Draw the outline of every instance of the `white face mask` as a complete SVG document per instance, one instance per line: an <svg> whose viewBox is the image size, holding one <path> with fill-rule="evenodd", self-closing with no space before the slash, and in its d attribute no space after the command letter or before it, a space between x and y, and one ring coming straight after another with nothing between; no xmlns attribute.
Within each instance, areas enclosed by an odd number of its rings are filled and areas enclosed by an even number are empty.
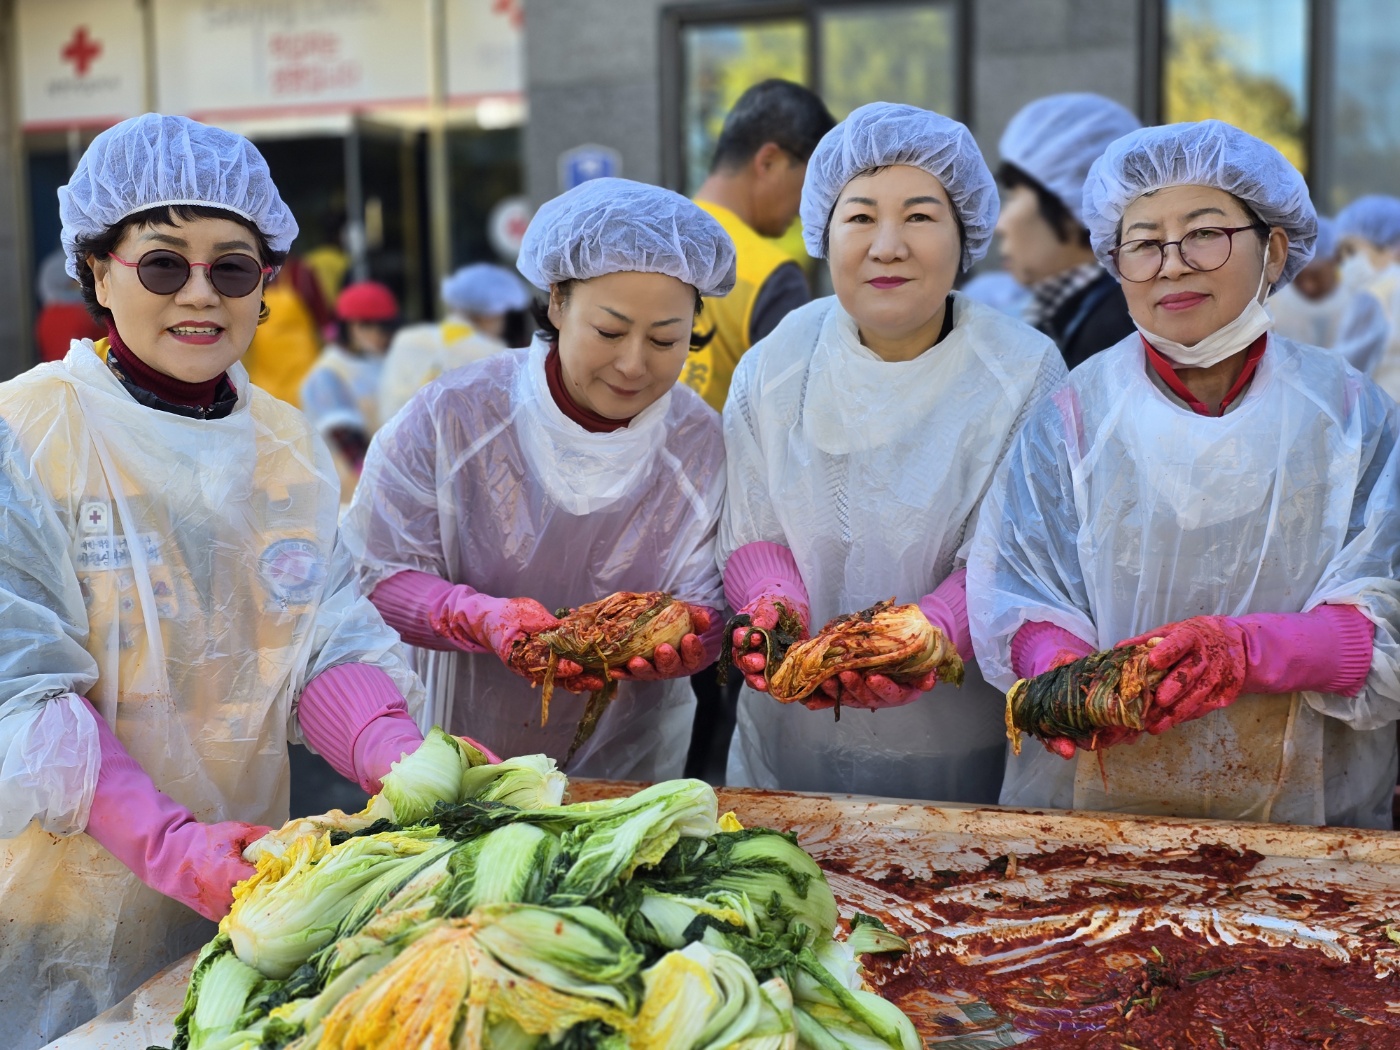
<svg viewBox="0 0 1400 1050"><path fill-rule="evenodd" d="M1340 268L1341 283L1348 288L1358 288L1364 286L1377 275L1377 271L1368 255L1361 251L1357 251L1347 258Z"/></svg>
<svg viewBox="0 0 1400 1050"><path fill-rule="evenodd" d="M1267 264L1262 271L1256 294L1235 319L1190 347L1153 333L1134 322L1141 335L1160 353L1167 357L1178 367L1205 368L1220 362L1251 345L1261 335L1273 328L1275 321L1263 305L1267 268Z"/></svg>

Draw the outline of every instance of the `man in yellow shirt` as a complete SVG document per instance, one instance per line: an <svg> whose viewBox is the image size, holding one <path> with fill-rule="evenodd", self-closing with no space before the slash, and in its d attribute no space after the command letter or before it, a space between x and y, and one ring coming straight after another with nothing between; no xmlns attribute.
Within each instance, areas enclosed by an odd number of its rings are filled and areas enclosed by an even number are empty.
<svg viewBox="0 0 1400 1050"><path fill-rule="evenodd" d="M734 241L737 253L737 283L732 293L722 299L706 299L696 329L712 338L704 348L691 355L680 380L697 391L715 410L722 410L737 361L749 347L769 333L787 313L811 298L801 266L771 240L785 233L797 216L807 161L822 137L836 122L818 96L800 85L772 78L745 90L725 119L708 176L695 195L695 202L719 222Z"/></svg>

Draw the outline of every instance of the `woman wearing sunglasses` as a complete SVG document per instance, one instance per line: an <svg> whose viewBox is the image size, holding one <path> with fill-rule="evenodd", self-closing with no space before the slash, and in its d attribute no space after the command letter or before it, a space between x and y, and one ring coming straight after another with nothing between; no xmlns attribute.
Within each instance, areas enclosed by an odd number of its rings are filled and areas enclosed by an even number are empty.
<svg viewBox="0 0 1400 1050"><path fill-rule="evenodd" d="M250 385L240 363L259 320L260 291L297 232L260 155L244 138L180 118L151 114L121 123L94 139L60 196L64 249L90 310L108 329L106 361L90 341L75 341L67 357L0 385L0 987L6 1047L36 1048L117 1001L155 971L205 941L230 904L232 884L253 872L241 855L246 844L288 816L288 739L298 735L366 790L421 739L404 698L421 692L391 631L355 587L349 559L334 547L339 491L326 448L297 411Z"/></svg>
<svg viewBox="0 0 1400 1050"><path fill-rule="evenodd" d="M1032 414L1000 472L975 538L968 576L969 610L978 658L1001 689L1100 648L1158 639L1149 662L1164 678L1152 697L1143 732L1105 730L1093 755L1061 739L1008 760L1002 803L1185 816L1388 828L1397 757L1393 723L1400 714L1400 460L1395 403L1336 355L1273 335L1264 296L1291 280L1312 255L1317 223L1303 178L1273 147L1227 124L1210 121L1144 129L1116 141L1093 167L1085 191L1085 212L1095 252L1119 277L1138 332L1073 371L1067 385Z"/></svg>

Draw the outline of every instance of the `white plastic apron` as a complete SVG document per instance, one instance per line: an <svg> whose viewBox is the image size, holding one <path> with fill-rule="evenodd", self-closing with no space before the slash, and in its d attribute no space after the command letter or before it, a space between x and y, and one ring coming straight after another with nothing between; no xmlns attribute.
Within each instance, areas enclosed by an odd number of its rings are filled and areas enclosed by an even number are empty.
<svg viewBox="0 0 1400 1050"><path fill-rule="evenodd" d="M1067 762L1032 743L1009 762L1002 804L1066 806L1130 812L1304 823L1333 819L1375 827L1375 805L1395 767L1393 720L1400 695L1392 665L1400 613L1394 570L1397 547L1393 474L1396 460L1394 406L1335 356L1273 337L1239 406L1221 418L1201 417L1167 399L1147 376L1140 341L1134 335L1075 370L1069 386L1030 419L985 510L970 561L969 610L979 653L997 685L1010 685L1009 642L1025 621L1055 622L1100 648L1191 616L1304 611L1324 601L1355 603L1375 622L1379 664L1358 697L1294 696L1246 697L1204 718L1105 752ZM1324 712L1347 722L1328 725Z"/></svg>
<svg viewBox="0 0 1400 1050"><path fill-rule="evenodd" d="M540 340L530 350L502 353L442 377L379 433L344 527L346 539L361 564L365 590L404 569L427 572L499 597L531 597L551 610L574 607L620 590L666 590L687 601L716 608L722 605L712 542L723 487L723 454L717 419L692 391L680 388L643 412L627 429L592 435L563 415L548 392L544 370L547 346ZM491 654L420 653L418 662L438 709L456 732L468 733L502 754L544 752L563 760L588 697L555 691L548 726L540 726L540 693ZM574 775L652 780L680 775L696 704L687 678L657 683L624 682L593 736L567 768Z"/></svg>
<svg viewBox="0 0 1400 1050"><path fill-rule="evenodd" d="M1063 375L1062 360L1050 339L984 305L955 296L955 327L944 340L911 362L886 363L861 345L855 323L832 297L797 310L741 361L724 415L730 470L729 499L721 536L722 556L759 539L790 547L809 593L814 631L831 618L891 597L916 603L950 574L1011 431L1034 392ZM1003 731L1000 697L972 664L961 688L943 684L906 706L870 712L845 707L838 723L832 713L783 704L743 687L727 777L731 784L946 800L994 801L1001 776Z"/></svg>
<svg viewBox="0 0 1400 1050"><path fill-rule="evenodd" d="M0 416L14 431L68 530L52 540L68 546L85 608L61 611L90 627L86 646L99 665L99 680L87 695L157 786L204 821L238 820L275 826L287 817L289 779L286 752L292 691L306 662L335 528L336 496L326 452L296 411L258 391L250 404L246 374L236 365L230 375L242 395L232 415L220 420L188 419L137 405L86 343L76 345L62 364L42 367L0 388ZM149 889L91 838L82 834L59 838L33 823L16 838L0 840L0 1015L10 1047L38 1046L113 1004L150 975L207 939L214 927L184 906Z"/></svg>

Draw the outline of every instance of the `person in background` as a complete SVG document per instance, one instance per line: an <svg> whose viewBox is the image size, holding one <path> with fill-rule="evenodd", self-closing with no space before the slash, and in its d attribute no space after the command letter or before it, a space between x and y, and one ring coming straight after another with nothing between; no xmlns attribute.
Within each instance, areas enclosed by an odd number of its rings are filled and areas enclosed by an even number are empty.
<svg viewBox="0 0 1400 1050"><path fill-rule="evenodd" d="M300 412L251 385L240 363L258 322L262 286L283 260L298 229L257 149L243 137L180 117L149 114L119 123L94 138L58 197L68 272L82 282L85 304L108 331L106 360L84 339L65 356L0 385L0 907L0 1016L7 1050L33 1050L116 1003L151 975L209 940L231 904L234 884L255 874L242 850L288 816L288 742L300 736L347 778L374 792L393 763L423 741L408 709L424 700L397 638L356 586L352 560L337 540L338 492L329 454Z"/></svg>
<svg viewBox="0 0 1400 1050"><path fill-rule="evenodd" d="M787 313L809 301L810 293L801 267L770 239L784 235L797 217L808 157L835 121L819 97L805 87L779 79L768 79L744 91L724 121L707 177L693 197L696 203L718 221L736 245L738 280L730 294L707 305L699 321L708 343L688 361L681 379L717 411L722 410L738 359L756 342L768 334Z"/></svg>
<svg viewBox="0 0 1400 1050"><path fill-rule="evenodd" d="M1400 712L1400 421L1393 401L1335 354L1274 335L1264 299L1308 264L1316 235L1315 213L1303 177L1274 147L1226 123L1211 120L1144 129L1114 142L1090 171L1084 209L1097 255L1121 278L1138 331L1079 367L1022 427L984 505L968 560L968 609L978 661L999 689L1111 646L1154 643L1146 660L1161 677L1144 715L1145 734L1114 726L1100 729L1093 752L1062 738L1027 745L1008 761L1001 804L1216 819L1389 828L1397 765L1395 723Z"/></svg>
<svg viewBox="0 0 1400 1050"><path fill-rule="evenodd" d="M621 591L664 591L690 606L693 633L611 670L619 688L592 736L567 765L569 775L655 781L680 775L696 704L687 678L716 658L722 631L721 583L713 549L724 486L724 455L719 417L677 379L692 347L694 312L734 284L734 247L718 223L678 193L608 177L589 181L540 207L524 235L518 266L524 277L550 296L532 347L493 355L440 378L415 395L375 439L343 528L367 594L423 661L442 725L481 724L511 753L545 753L563 762L584 710L584 693L604 683L572 661L561 660L547 726L541 722L540 691L509 661L515 641L558 624L551 610L577 607Z"/></svg>
<svg viewBox="0 0 1400 1050"><path fill-rule="evenodd" d="M66 273L66 256L60 248L46 256L39 269L36 282L41 308L35 322L34 335L40 361L58 361L67 354L74 340L101 338L105 330L91 317L82 299L81 286Z"/></svg>
<svg viewBox="0 0 1400 1050"><path fill-rule="evenodd" d="M1091 165L1112 141L1142 126L1137 117L1117 102L1091 92L1046 96L1027 105L1011 119L998 145L1002 160L997 176L1007 194L996 228L1002 264L1032 295L1022 317L1057 343L1070 369L1134 331L1123 294L1116 281L1096 260L1083 219L1082 190Z"/></svg>
<svg viewBox="0 0 1400 1050"><path fill-rule="evenodd" d="M1004 271L990 271L977 274L969 279L959 290L968 299L988 305L1009 316L1021 319L1031 299L1031 292L1010 274Z"/></svg>
<svg viewBox="0 0 1400 1050"><path fill-rule="evenodd" d="M372 279L348 285L337 298L335 311L339 326L337 340L324 349L302 383L300 395L303 412L335 452L347 498L361 470L370 441L379 424L379 389L384 367L384 359L399 318L399 302L390 288Z"/></svg>
<svg viewBox="0 0 1400 1050"><path fill-rule="evenodd" d="M1373 375L1383 356L1390 337L1390 325L1381 301L1368 289L1348 287L1342 282L1338 256L1339 240L1335 221L1319 215L1315 255L1289 285L1280 289L1269 299L1268 308L1275 321L1275 330L1280 335L1298 342L1333 350L1341 354L1353 367L1367 375Z"/></svg>
<svg viewBox="0 0 1400 1050"><path fill-rule="evenodd" d="M461 267L442 281L441 296L448 313L442 322L405 326L395 334L386 358L380 388L378 418L387 423L420 388L447 372L506 349L505 332L509 314L528 309L531 297L519 277L503 267L486 262Z"/></svg>
<svg viewBox="0 0 1400 1050"><path fill-rule="evenodd" d="M322 346L322 334L332 316L314 272L295 256L291 256L262 292L265 317L254 336L253 342L243 362L252 383L283 401L299 408L301 385L315 363Z"/></svg>
<svg viewBox="0 0 1400 1050"><path fill-rule="evenodd" d="M961 689L930 675L905 685L877 672L842 671L802 703L781 704L768 694L766 653L743 628L732 639L744 680L728 771L730 785L992 803L1000 786L1005 736L1000 695L983 681L972 656L966 618L965 547L993 473L1027 411L1065 379L1064 361L1048 336L952 290L955 278L985 255L999 209L995 181L967 127L939 114L907 105L872 103L857 109L822 139L809 163L801 206L804 240L813 255L828 259L835 294L798 309L740 362L723 415L728 482L718 544L727 602L760 629L775 628L779 603L794 611L806 631L889 598L915 604L968 661Z"/></svg>
<svg viewBox="0 0 1400 1050"><path fill-rule="evenodd" d="M1338 257L1341 263L1341 278L1344 288L1351 291L1365 289L1381 302L1390 328L1390 337L1372 375L1378 385L1394 398L1400 398L1400 198L1379 194L1364 196L1347 205L1336 217L1339 238Z"/></svg>

